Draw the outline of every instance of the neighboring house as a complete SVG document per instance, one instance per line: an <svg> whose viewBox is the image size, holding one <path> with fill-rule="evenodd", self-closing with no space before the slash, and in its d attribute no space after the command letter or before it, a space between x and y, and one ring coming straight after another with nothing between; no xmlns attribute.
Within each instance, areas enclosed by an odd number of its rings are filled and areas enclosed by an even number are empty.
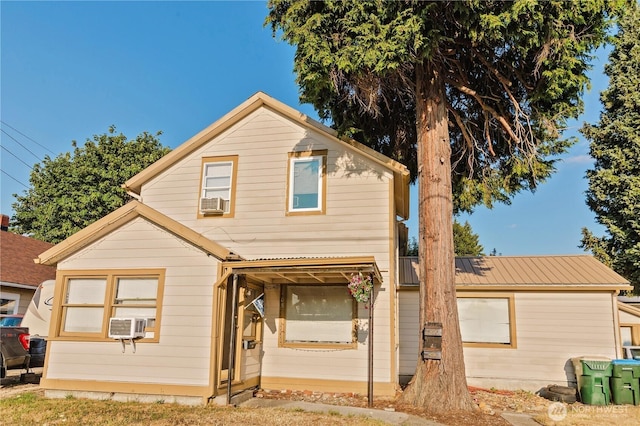
<svg viewBox="0 0 640 426"><path fill-rule="evenodd" d="M24 314L38 285L46 280L55 278L56 268L52 266L34 264L34 260L39 254L54 246L48 243L14 233L8 232L9 217L1 214L0 239L0 315L9 314Z"/></svg>
<svg viewBox="0 0 640 426"><path fill-rule="evenodd" d="M402 222L409 214L409 172L404 166L352 140L339 139L332 130L260 92L124 184L134 200L38 256L38 263L58 266L45 370L40 384L49 396L76 394L104 398L159 400L197 403L259 385L266 389L328 390L366 394L371 382L375 395L394 395L398 381L398 352L396 312L397 256L407 231ZM373 378L369 378L368 310L349 295L346 284L355 272L372 276L375 284ZM144 338L133 341L109 339L110 318L146 317Z"/></svg>
<svg viewBox="0 0 640 426"><path fill-rule="evenodd" d="M640 308L635 305L631 305L621 302L619 297L618 300L618 306L620 322L620 329L622 345L625 346L633 346L640 347Z"/></svg>
<svg viewBox="0 0 640 426"><path fill-rule="evenodd" d="M456 288L458 300L458 311L464 345L464 356L468 385L490 388L536 390L550 384L575 385L576 379L570 359L574 357L591 356L622 358L617 296L620 291L632 289L627 281L591 256L585 255L568 256L540 256L520 257L500 256L456 258ZM400 359L399 372L402 380L409 379L415 370L418 347L418 295L417 258L400 258L399 312ZM620 324L624 321L620 311Z"/></svg>

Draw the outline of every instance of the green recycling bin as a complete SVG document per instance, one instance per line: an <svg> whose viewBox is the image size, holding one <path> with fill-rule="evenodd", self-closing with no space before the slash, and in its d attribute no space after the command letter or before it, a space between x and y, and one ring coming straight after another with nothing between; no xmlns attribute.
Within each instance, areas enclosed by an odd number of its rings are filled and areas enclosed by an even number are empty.
<svg viewBox="0 0 640 426"><path fill-rule="evenodd" d="M615 404L627 404L640 405L640 361L627 359L612 360L612 375L610 382L612 401Z"/></svg>
<svg viewBox="0 0 640 426"><path fill-rule="evenodd" d="M611 402L610 379L612 372L612 365L611 361L582 359L581 361L583 373L581 377L580 395L583 403L591 405L607 405Z"/></svg>

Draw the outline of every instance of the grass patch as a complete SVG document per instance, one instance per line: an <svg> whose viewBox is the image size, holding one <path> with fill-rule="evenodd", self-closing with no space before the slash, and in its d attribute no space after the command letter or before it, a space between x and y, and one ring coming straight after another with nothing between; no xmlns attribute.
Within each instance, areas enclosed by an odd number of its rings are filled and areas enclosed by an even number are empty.
<svg viewBox="0 0 640 426"><path fill-rule="evenodd" d="M122 402L106 400L94 400L78 398L50 399L34 393L25 393L0 400L0 425L9 425L42 424L53 425L71 424L116 426L135 425L224 425L235 424L263 426L272 425L328 424L349 426L356 425L381 425L385 423L373 419L338 415L337 411L326 414L273 408L237 408L212 405L193 407L158 401L154 403Z"/></svg>

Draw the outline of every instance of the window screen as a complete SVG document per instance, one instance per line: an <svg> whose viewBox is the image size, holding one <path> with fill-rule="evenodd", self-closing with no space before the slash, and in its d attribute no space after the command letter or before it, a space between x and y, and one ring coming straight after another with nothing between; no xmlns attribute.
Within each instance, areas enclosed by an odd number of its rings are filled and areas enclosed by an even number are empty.
<svg viewBox="0 0 640 426"><path fill-rule="evenodd" d="M287 286L285 290L285 316L286 322L285 341L301 343L352 343L354 339L353 317L354 313L353 298L349 295L346 286Z"/></svg>
<svg viewBox="0 0 640 426"><path fill-rule="evenodd" d="M486 343L511 344L509 306L509 298L465 298L457 298L459 319L463 343Z"/></svg>

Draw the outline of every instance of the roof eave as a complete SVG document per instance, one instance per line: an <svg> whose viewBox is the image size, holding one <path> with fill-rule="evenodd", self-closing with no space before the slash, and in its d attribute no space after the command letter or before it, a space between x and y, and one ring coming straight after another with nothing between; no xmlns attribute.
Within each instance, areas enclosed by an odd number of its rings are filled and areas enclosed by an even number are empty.
<svg viewBox="0 0 640 426"><path fill-rule="evenodd" d="M221 260L225 260L232 255L231 251L183 225L147 206L137 201L131 201L108 215L81 230L38 256L33 262L46 265L54 265L65 258L87 246L138 216L142 216L156 225L197 247L204 252Z"/></svg>
<svg viewBox="0 0 640 426"><path fill-rule="evenodd" d="M597 291L608 291L615 292L627 290L631 290L633 287L627 284L608 283L610 284L580 284L574 285L564 284L560 285L538 284L529 284L525 285L517 284L476 285L456 284L456 290L475 291L542 291L565 291L574 292Z"/></svg>

